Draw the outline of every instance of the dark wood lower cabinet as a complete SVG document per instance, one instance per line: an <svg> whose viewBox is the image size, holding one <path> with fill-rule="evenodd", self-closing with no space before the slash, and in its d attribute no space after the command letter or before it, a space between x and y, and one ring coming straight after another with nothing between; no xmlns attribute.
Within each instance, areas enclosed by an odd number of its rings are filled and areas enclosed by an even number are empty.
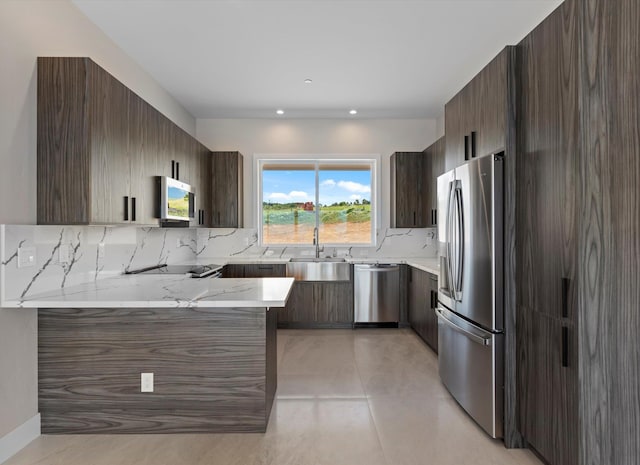
<svg viewBox="0 0 640 465"><path fill-rule="evenodd" d="M429 273L413 267L409 267L409 294L408 298L409 318L410 325L423 340L437 353L438 349L438 327L435 309L437 302L437 277Z"/></svg>
<svg viewBox="0 0 640 465"><path fill-rule="evenodd" d="M286 277L286 264L275 264L261 263L259 264L229 264L224 266L223 271L223 278L251 278L274 277Z"/></svg>
<svg viewBox="0 0 640 465"><path fill-rule="evenodd" d="M277 311L263 308L134 308L107 309L39 309L38 347L39 367L39 405L43 433L160 433L213 432L265 432L277 384ZM154 392L140 393L141 373L154 373Z"/></svg>
<svg viewBox="0 0 640 465"><path fill-rule="evenodd" d="M295 281L289 299L285 308L280 311L277 325L282 328L351 328L353 324L353 281L320 281L316 282L306 281Z"/></svg>

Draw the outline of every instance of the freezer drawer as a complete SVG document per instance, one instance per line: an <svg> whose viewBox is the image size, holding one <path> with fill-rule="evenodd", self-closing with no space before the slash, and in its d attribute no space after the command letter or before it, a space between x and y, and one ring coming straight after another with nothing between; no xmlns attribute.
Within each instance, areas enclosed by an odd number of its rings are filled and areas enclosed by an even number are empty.
<svg viewBox="0 0 640 465"><path fill-rule="evenodd" d="M399 309L400 265L354 265L354 323L397 323L399 319Z"/></svg>
<svg viewBox="0 0 640 465"><path fill-rule="evenodd" d="M503 434L503 386L504 382L502 353L503 354L504 335L487 332L440 306L437 310L438 322L439 370L442 382L457 401L488 434L495 438L501 438Z"/></svg>

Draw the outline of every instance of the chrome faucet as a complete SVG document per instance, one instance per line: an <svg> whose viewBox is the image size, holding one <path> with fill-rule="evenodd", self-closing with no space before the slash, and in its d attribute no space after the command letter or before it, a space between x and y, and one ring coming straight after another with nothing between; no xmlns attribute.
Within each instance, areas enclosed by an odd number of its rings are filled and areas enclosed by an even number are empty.
<svg viewBox="0 0 640 465"><path fill-rule="evenodd" d="M315 227L313 233L313 244L315 247L315 258L319 258L320 250L324 251L324 247L321 248L319 244L318 237L318 229L319 228Z"/></svg>

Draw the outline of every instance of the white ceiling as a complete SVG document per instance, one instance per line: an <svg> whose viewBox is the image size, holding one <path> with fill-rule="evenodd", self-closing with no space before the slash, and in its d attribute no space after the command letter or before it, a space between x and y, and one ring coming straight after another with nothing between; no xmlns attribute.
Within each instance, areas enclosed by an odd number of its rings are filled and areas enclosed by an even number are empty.
<svg viewBox="0 0 640 465"><path fill-rule="evenodd" d="M80 9L197 118L276 118L275 109L285 109L285 117L349 118L348 109L358 109L357 118L389 118L440 117L446 102L506 45L517 43L559 4L560 0L228 0L72 0ZM304 84L304 78L313 78L313 84Z"/></svg>

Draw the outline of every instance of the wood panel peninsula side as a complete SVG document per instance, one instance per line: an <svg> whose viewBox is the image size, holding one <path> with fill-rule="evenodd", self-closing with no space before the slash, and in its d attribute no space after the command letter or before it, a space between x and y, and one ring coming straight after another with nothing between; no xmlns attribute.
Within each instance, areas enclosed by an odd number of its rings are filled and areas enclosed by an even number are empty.
<svg viewBox="0 0 640 465"><path fill-rule="evenodd" d="M265 432L277 386L277 314L286 304L294 278L193 279L189 278L138 277L134 275L107 279L33 296L20 302L16 306L38 308L39 405L43 434ZM153 373L153 392L141 392L141 373Z"/></svg>

